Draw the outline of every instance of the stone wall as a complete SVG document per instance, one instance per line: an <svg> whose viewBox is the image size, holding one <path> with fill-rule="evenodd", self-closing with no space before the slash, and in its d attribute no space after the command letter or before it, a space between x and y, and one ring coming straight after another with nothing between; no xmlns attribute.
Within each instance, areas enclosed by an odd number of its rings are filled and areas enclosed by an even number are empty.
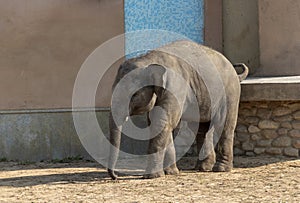
<svg viewBox="0 0 300 203"><path fill-rule="evenodd" d="M295 157L300 157L300 102L241 102L240 105L239 116L236 131L234 151L235 155L246 155L251 156L263 154L276 155L281 155Z"/></svg>

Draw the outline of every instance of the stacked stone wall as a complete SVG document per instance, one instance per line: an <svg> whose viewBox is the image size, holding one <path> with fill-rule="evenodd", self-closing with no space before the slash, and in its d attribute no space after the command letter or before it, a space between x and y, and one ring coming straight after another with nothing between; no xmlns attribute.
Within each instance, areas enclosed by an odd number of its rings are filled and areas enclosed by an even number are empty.
<svg viewBox="0 0 300 203"><path fill-rule="evenodd" d="M235 155L246 155L251 156L264 154L275 155L281 155L295 157L300 157L300 102L241 102L240 105L238 122L236 130L234 146L234 151Z"/></svg>

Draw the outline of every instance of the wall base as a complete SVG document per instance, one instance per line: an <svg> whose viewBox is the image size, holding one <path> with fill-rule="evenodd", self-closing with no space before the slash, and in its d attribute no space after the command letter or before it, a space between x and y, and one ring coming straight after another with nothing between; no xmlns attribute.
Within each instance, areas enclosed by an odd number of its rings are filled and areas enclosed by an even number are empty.
<svg viewBox="0 0 300 203"><path fill-rule="evenodd" d="M63 159L67 157L73 157L80 156L86 159L92 159L82 145L76 131L73 123L72 112L60 112L56 110L52 112L41 112L35 111L26 113L8 112L0 114L0 158L4 158L8 160L27 161L41 161L59 159ZM245 155L252 156L264 154L272 155L276 156L281 155L293 157L300 157L300 101L275 101L273 102L241 102L238 121L235 138L234 149L235 155ZM148 142L136 140L123 136L121 149L127 153L138 154L146 154L147 150ZM101 128L106 135L108 134L108 110L103 110L96 113ZM142 116L134 118L134 122L141 127L146 125L146 119ZM195 144L186 155L188 156L197 156ZM82 110L81 114L89 114ZM180 151L180 146L177 146L177 150Z"/></svg>
<svg viewBox="0 0 300 203"><path fill-rule="evenodd" d="M36 112L35 113L29 112L26 113L8 112L0 114L0 158L4 158L8 160L25 161L38 161L60 159L71 157L81 156L87 159L92 159L82 146L77 134L74 126L71 112L60 112L52 111ZM104 128L107 132L107 122L108 112L97 112L97 117L99 122L103 123ZM86 112L80 112L84 114Z"/></svg>

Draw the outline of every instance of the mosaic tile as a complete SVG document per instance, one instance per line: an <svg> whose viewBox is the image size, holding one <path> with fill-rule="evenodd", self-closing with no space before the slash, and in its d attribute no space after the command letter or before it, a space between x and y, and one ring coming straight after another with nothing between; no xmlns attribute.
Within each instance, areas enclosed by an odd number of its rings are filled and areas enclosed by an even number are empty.
<svg viewBox="0 0 300 203"><path fill-rule="evenodd" d="M199 43L203 43L204 13L204 5L203 0L129 0L124 0L125 18L125 32L128 33L140 30L148 30L146 33L138 34L139 35L131 34L126 35L125 49L128 58L145 52L145 50L153 49L173 41L186 38L190 39ZM164 30L169 32L155 32L152 30ZM146 49L138 51L138 53L131 53L138 49Z"/></svg>

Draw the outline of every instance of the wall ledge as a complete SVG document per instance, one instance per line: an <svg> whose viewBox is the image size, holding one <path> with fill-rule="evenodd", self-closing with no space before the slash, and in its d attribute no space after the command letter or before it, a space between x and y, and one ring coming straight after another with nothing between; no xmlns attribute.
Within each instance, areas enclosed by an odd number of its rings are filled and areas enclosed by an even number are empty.
<svg viewBox="0 0 300 203"><path fill-rule="evenodd" d="M284 77L250 77L243 81L241 83L242 90L241 95L241 101L300 101L300 76L286 76Z"/></svg>
<svg viewBox="0 0 300 203"><path fill-rule="evenodd" d="M108 107L98 107L94 108L62 108L44 109L14 109L4 110L0 110L0 115L3 114L34 114L53 113L60 113L79 112L105 112L110 111L110 108Z"/></svg>

